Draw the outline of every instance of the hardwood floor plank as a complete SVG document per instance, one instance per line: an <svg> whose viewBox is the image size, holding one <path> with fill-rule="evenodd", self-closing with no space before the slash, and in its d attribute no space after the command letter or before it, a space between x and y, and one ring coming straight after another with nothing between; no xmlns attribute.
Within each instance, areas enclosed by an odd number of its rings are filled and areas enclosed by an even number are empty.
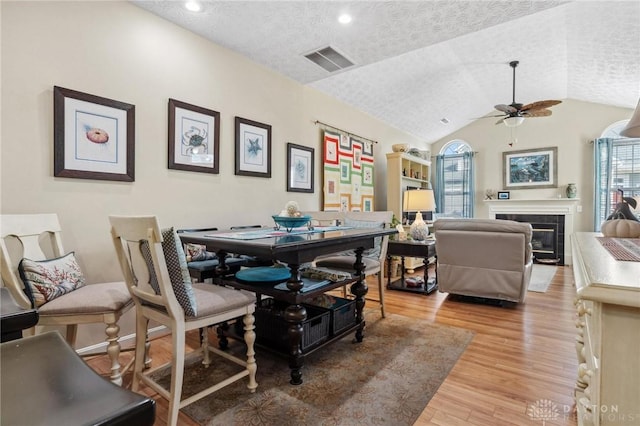
<svg viewBox="0 0 640 426"><path fill-rule="evenodd" d="M576 333L573 302L575 297L571 267L558 267L547 293L528 292L525 303L514 307L500 307L452 300L447 294L437 292L427 295L390 290L385 291L387 312L471 330L477 334L416 422L416 426L436 425L443 426L469 425L488 426L532 425L541 421L533 419L527 412L529 406L541 400L552 401L558 408L558 418L545 420L547 425L573 426L577 424L573 412L573 395L577 366L574 342ZM151 351L154 367L171 359L170 338L165 337L154 340ZM142 388L143 392L157 400L157 425L164 425L167 417L167 403L150 389ZM102 374L107 375L110 363L104 354L90 360L89 364ZM370 296L377 299L377 281L370 277L368 284ZM194 349L197 344L197 333L191 333L187 340L188 351ZM198 424L180 412L179 425L194 426ZM131 374L125 376L125 384L131 383ZM376 302L367 301L369 307L377 306ZM370 311L369 315L379 315L379 311ZM419 268L414 275L422 275L423 271Z"/></svg>

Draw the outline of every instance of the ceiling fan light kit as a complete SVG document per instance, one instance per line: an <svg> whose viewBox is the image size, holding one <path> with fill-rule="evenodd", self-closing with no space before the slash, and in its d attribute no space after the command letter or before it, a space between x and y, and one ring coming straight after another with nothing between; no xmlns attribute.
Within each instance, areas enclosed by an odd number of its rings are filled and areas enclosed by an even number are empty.
<svg viewBox="0 0 640 426"><path fill-rule="evenodd" d="M521 116L516 116L512 117L507 117L503 120L504 124L508 127L516 127L522 124L523 123L525 118Z"/></svg>

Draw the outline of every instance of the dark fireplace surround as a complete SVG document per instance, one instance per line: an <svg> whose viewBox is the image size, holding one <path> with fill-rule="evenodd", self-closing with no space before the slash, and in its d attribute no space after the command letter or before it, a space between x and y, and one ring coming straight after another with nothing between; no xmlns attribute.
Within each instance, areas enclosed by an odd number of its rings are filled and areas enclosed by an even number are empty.
<svg viewBox="0 0 640 426"><path fill-rule="evenodd" d="M565 215L547 214L496 214L494 218L499 219L530 223L533 229L532 244L533 255L536 262L543 263L549 263L561 265L565 265L565 249L564 245L565 235Z"/></svg>

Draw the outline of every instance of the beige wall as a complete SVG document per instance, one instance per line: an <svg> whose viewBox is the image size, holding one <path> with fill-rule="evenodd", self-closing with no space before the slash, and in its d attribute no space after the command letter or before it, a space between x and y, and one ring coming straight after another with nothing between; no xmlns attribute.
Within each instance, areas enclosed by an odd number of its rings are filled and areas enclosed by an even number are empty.
<svg viewBox="0 0 640 426"><path fill-rule="evenodd" d="M493 118L480 119L442 139L432 144L432 155L437 155L445 143L454 139L461 139L469 143L474 151L478 152L476 166L476 197L475 216L485 218L489 216L488 206L483 201L486 189L503 190L503 152L548 147L557 147L558 159L558 188L540 189L510 190L510 197L516 199L534 199L553 198L560 194L566 198L565 190L567 183L576 183L582 212L576 214L575 231L593 231L593 147L592 140L599 137L608 126L619 120L629 119L632 113L631 109L614 107L572 100L563 100L562 104L552 107L553 116L528 119L514 131L518 141L510 148L511 130L503 125L495 125L497 119Z"/></svg>
<svg viewBox="0 0 640 426"><path fill-rule="evenodd" d="M322 152L321 133L314 121L319 120L381 142L375 147L377 170L376 209L385 210L384 155L393 143L408 142L420 147L420 141L320 93L303 86L126 2L2 2L1 6L2 34L1 212L6 213L56 212L64 231L65 249L76 251L89 282L122 279L109 236L108 214L157 214L162 226L190 227L211 226L225 227L236 224L270 224L270 215L280 212L288 200L296 200L304 210L317 210L321 208L322 190L320 164ZM136 166L134 184L53 177L53 89L55 85L133 104L136 108ZM169 98L220 111L221 117L220 174L216 175L167 169L167 115ZM272 125L272 178L268 179L234 175L234 116L239 116ZM286 193L286 142L291 142L315 148L315 194ZM122 332L129 333L134 329L126 324ZM102 327L93 329L101 340ZM80 340L89 332L80 330Z"/></svg>

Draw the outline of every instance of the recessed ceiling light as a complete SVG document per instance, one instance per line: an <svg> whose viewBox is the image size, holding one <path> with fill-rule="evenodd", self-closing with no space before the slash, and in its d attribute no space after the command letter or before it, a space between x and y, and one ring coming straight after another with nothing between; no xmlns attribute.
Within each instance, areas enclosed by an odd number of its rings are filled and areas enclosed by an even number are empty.
<svg viewBox="0 0 640 426"><path fill-rule="evenodd" d="M195 1L187 1L184 5L184 7L188 10L192 12L200 12L202 9L201 5L199 2Z"/></svg>
<svg viewBox="0 0 640 426"><path fill-rule="evenodd" d="M352 20L352 19L351 15L344 13L345 14L341 14L338 18L338 21L342 24L347 24L351 22Z"/></svg>

